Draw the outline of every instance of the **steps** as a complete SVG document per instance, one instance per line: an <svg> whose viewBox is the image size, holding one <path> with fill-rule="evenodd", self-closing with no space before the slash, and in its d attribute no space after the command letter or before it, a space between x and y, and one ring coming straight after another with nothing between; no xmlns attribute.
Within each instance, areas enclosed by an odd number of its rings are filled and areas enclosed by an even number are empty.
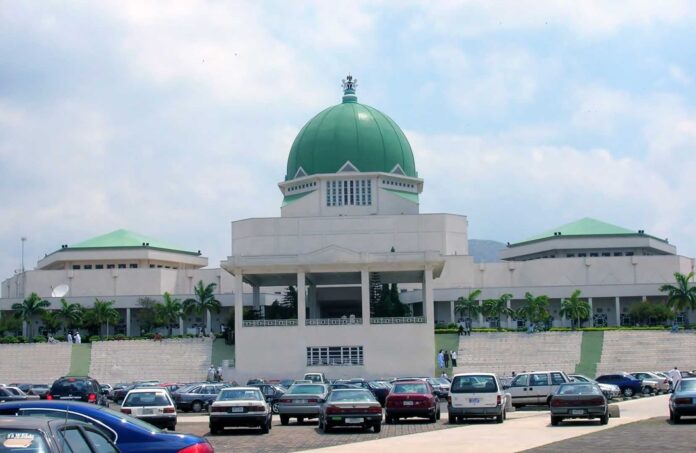
<svg viewBox="0 0 696 453"><path fill-rule="evenodd" d="M65 343L54 344L42 343L34 344L8 344L0 345L0 383L31 383L51 385L56 379L69 373L71 362L72 345Z"/></svg>

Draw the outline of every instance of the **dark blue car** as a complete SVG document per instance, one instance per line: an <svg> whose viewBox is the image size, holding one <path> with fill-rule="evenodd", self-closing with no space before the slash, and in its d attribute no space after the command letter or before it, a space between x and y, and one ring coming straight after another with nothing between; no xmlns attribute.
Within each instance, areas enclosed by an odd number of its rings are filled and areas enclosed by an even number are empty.
<svg viewBox="0 0 696 453"><path fill-rule="evenodd" d="M92 404L66 401L29 400L20 402L13 402L0 404L0 415L39 416L50 416L71 419L89 423L98 427L118 446L122 453L213 453L214 449L205 438L193 435L174 433L168 433L140 420L104 407Z"/></svg>
<svg viewBox="0 0 696 453"><path fill-rule="evenodd" d="M629 397L641 393L643 388L642 381L627 373L618 373L616 374L611 374L599 376L595 380L600 383L611 384L618 386L624 396Z"/></svg>

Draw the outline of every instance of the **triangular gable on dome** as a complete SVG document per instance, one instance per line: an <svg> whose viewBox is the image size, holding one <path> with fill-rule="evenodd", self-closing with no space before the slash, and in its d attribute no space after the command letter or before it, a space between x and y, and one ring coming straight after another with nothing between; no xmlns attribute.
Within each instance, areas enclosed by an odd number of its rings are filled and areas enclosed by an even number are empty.
<svg viewBox="0 0 696 453"><path fill-rule="evenodd" d="M360 172L360 170L356 167L349 161L345 161L347 162L339 169L338 173L347 172Z"/></svg>
<svg viewBox="0 0 696 453"><path fill-rule="evenodd" d="M392 169L390 173L399 175L406 176L406 174L403 170L400 164L396 164L394 168Z"/></svg>
<svg viewBox="0 0 696 453"><path fill-rule="evenodd" d="M306 177L307 175L307 174L302 167L299 167L294 176L293 179L296 179L302 177Z"/></svg>

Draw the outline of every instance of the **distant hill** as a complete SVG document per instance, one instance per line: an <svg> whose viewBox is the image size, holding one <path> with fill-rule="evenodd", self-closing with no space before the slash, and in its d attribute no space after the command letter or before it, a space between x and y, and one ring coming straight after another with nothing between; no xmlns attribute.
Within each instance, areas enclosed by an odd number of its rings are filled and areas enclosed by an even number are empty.
<svg viewBox="0 0 696 453"><path fill-rule="evenodd" d="M506 248L506 244L496 241L490 240L470 239L468 241L469 251L469 255L473 256L475 262L491 262L500 261L499 254L500 251Z"/></svg>

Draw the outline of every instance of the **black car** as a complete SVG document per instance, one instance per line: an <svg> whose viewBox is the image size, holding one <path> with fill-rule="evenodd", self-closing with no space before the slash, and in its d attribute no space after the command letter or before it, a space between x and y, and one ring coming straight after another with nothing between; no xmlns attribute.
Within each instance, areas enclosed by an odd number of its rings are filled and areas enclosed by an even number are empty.
<svg viewBox="0 0 696 453"><path fill-rule="evenodd" d="M18 395L14 393L3 387L0 387L0 402L6 402L23 401L28 399L26 395Z"/></svg>
<svg viewBox="0 0 696 453"><path fill-rule="evenodd" d="M20 452L64 453L68 451L86 453L116 453L120 451L101 430L87 423L63 418L25 417L0 417L0 451Z"/></svg>
<svg viewBox="0 0 696 453"><path fill-rule="evenodd" d="M370 381L368 382L361 382L356 384L358 387L370 390L375 397L380 403L383 408L386 402L386 398L391 388L389 384L385 382L381 381Z"/></svg>
<svg viewBox="0 0 696 453"><path fill-rule="evenodd" d="M203 384L199 385L194 385L176 392L172 395L177 409L181 410L185 412L192 411L197 413L208 407L217 397L222 388L226 387L226 384Z"/></svg>
<svg viewBox="0 0 696 453"><path fill-rule="evenodd" d="M248 387L255 387L260 389L265 398L267 402L271 407L273 413L278 415L278 410L277 403L281 396L285 393L286 389L283 388L278 385L266 384L253 384Z"/></svg>
<svg viewBox="0 0 696 453"><path fill-rule="evenodd" d="M54 382L46 396L46 400L73 400L96 404L103 406L108 406L108 401L98 382L94 379L88 376L76 377L69 376L59 378Z"/></svg>

